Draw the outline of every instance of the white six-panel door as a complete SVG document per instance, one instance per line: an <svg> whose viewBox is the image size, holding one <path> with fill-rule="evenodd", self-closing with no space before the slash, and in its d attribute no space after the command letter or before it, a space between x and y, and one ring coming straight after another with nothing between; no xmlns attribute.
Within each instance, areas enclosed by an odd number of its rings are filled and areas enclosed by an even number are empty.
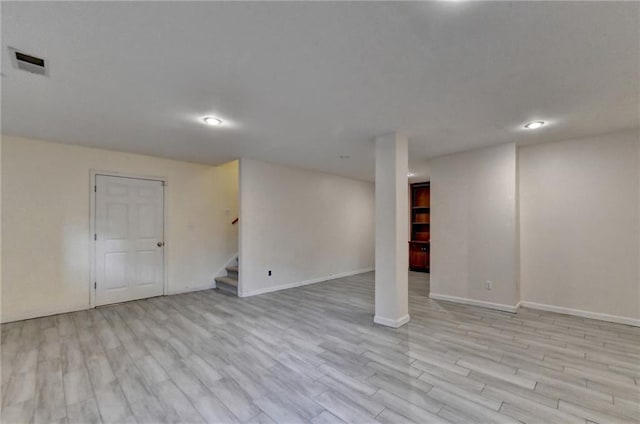
<svg viewBox="0 0 640 424"><path fill-rule="evenodd" d="M164 190L163 183L159 181L100 175L96 175L95 241L96 251L96 306L156 296L163 295L164 216Z"/></svg>

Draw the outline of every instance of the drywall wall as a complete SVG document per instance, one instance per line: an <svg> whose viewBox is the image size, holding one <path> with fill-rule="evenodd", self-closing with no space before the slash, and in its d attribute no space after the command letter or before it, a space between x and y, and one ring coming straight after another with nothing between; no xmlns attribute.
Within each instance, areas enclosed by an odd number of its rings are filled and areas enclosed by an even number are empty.
<svg viewBox="0 0 640 424"><path fill-rule="evenodd" d="M0 137L0 319L1 321L2 289L1 291L2 285L2 137Z"/></svg>
<svg viewBox="0 0 640 424"><path fill-rule="evenodd" d="M240 296L248 296L291 287L373 269L374 264L374 187L372 183L245 159L240 160Z"/></svg>
<svg viewBox="0 0 640 424"><path fill-rule="evenodd" d="M522 301L533 303L634 319L640 319L640 193L639 159L640 147L638 130L581 139L528 146L519 149L520 186L521 266Z"/></svg>
<svg viewBox="0 0 640 424"><path fill-rule="evenodd" d="M514 311L519 300L518 277L517 208L517 164L515 143L503 145L434 158L429 163L431 174L431 271L430 279L431 298L449 300ZM486 281L491 281L492 289L486 290Z"/></svg>
<svg viewBox="0 0 640 424"><path fill-rule="evenodd" d="M2 143L2 241L4 248L2 259L2 322L86 308L89 304L90 284L90 169L169 178L166 189L167 225L166 242L168 293L212 287L213 277L237 251L237 229L230 224L237 214L238 182L238 163L234 162L218 167L214 167L131 154L4 136Z"/></svg>

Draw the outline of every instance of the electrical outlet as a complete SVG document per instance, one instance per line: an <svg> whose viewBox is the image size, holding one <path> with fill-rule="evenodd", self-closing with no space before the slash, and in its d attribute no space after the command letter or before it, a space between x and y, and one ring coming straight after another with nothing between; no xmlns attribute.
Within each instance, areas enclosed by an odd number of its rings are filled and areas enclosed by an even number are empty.
<svg viewBox="0 0 640 424"><path fill-rule="evenodd" d="M492 281L486 281L485 284L485 289L488 290L492 290Z"/></svg>
<svg viewBox="0 0 640 424"><path fill-rule="evenodd" d="M268 276L272 276L272 272L270 269L268 272Z"/></svg>

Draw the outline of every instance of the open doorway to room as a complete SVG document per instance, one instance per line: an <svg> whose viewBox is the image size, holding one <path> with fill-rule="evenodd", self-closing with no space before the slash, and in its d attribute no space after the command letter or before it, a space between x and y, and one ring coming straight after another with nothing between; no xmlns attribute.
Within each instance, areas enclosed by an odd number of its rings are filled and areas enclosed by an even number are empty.
<svg viewBox="0 0 640 424"><path fill-rule="evenodd" d="M409 253L409 286L411 292L417 292L428 297L429 291L430 249L430 182L418 182L410 185L410 230Z"/></svg>

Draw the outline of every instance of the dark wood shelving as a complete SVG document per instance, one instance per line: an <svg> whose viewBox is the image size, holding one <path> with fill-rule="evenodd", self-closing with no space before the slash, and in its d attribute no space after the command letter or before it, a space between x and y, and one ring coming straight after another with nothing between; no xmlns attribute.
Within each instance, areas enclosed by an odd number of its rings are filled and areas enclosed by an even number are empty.
<svg viewBox="0 0 640 424"><path fill-rule="evenodd" d="M429 272L430 266L430 187L430 183L417 183L411 185L411 240L409 243L409 266L410 270L424 272Z"/></svg>

